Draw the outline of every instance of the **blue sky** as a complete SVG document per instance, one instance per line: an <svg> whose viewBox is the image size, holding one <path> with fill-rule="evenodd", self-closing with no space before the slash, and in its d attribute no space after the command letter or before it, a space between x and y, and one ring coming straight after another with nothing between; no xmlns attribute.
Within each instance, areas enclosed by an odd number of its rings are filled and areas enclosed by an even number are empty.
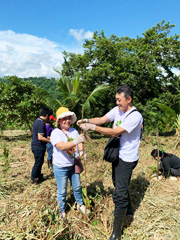
<svg viewBox="0 0 180 240"><path fill-rule="evenodd" d="M93 0L89 1L83 0L0 0L0 77L8 75L16 75L20 77L40 76L51 77L58 77L57 73L52 69L56 67L60 67L63 61L62 51L66 50L67 52L83 53L82 45L85 38L90 39L95 31L101 32L103 29L107 37L114 34L120 37L127 36L134 38L138 35L141 36L147 29L152 27L163 20L176 25L170 34L180 34L180 19L179 15L180 4L180 0L128 0L124 1L120 0Z"/></svg>

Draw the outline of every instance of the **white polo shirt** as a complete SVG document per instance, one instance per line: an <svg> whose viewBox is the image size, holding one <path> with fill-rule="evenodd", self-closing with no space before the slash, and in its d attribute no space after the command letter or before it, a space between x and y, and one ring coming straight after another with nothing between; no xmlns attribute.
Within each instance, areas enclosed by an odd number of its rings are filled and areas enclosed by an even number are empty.
<svg viewBox="0 0 180 240"><path fill-rule="evenodd" d="M135 111L128 116L127 116L132 110L136 109L134 106L128 111L125 114L124 112L119 110L118 106L116 106L110 111L105 115L109 118L110 122L114 121L113 128L117 128L115 127L120 126L127 131L123 133L122 132L120 139L119 156L123 161L128 162L133 162L138 160L139 156L139 150L138 152L140 142L141 126L143 122L143 119L141 114L137 111Z"/></svg>

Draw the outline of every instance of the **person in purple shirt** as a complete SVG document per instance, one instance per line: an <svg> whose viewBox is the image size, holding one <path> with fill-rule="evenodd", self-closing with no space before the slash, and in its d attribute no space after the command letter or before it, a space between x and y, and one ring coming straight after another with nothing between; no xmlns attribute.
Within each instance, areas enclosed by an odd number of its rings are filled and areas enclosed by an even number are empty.
<svg viewBox="0 0 180 240"><path fill-rule="evenodd" d="M53 121L57 121L56 120L53 115L50 115L49 119L46 123L46 128L47 138L50 140L51 133L54 129L53 123L55 122ZM48 168L51 169L52 169L52 161L53 149L53 145L51 143L47 143L46 146L46 147L48 154L47 158Z"/></svg>

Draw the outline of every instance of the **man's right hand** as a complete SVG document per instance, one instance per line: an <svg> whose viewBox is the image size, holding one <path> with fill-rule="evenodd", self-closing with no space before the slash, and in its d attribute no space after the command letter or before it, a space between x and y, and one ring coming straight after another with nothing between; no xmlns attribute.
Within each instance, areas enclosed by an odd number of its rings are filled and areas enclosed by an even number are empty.
<svg viewBox="0 0 180 240"><path fill-rule="evenodd" d="M77 125L79 126L84 123L89 123L89 119L86 118L82 120L83 119L81 119L77 121Z"/></svg>

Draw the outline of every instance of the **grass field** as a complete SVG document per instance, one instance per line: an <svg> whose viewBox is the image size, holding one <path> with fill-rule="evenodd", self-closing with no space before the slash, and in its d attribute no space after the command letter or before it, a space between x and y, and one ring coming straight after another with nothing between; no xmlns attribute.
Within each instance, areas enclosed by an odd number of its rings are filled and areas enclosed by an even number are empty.
<svg viewBox="0 0 180 240"><path fill-rule="evenodd" d="M86 150L88 158L86 162L88 193L91 213L85 221L84 216L76 210L71 187L68 185L67 208L67 223L63 223L59 218L56 196L56 182L53 175L53 171L48 170L46 156L42 171L46 180L38 185L34 185L30 184L30 175L34 160L30 147L31 136L29 132L23 131L5 131L1 134L0 141L0 239L41 239L45 240L56 239L58 240L63 239L109 239L112 230L113 218L112 213L114 206L112 199L113 187L111 179L111 164L107 163L102 160L103 150L107 139L97 135L92 136L93 143L86 142ZM151 158L150 154L151 150L157 146L156 137L152 136L144 136L144 140L141 142L139 162L133 173L132 179L129 188L135 214L126 218L123 240L180 240L180 179L174 180L165 179L161 180L156 180L152 177L156 162ZM174 147L177 141L177 137L169 136L171 137L160 137L160 149L180 156L180 145L176 150ZM84 190L84 171L81 175L82 186Z"/></svg>

